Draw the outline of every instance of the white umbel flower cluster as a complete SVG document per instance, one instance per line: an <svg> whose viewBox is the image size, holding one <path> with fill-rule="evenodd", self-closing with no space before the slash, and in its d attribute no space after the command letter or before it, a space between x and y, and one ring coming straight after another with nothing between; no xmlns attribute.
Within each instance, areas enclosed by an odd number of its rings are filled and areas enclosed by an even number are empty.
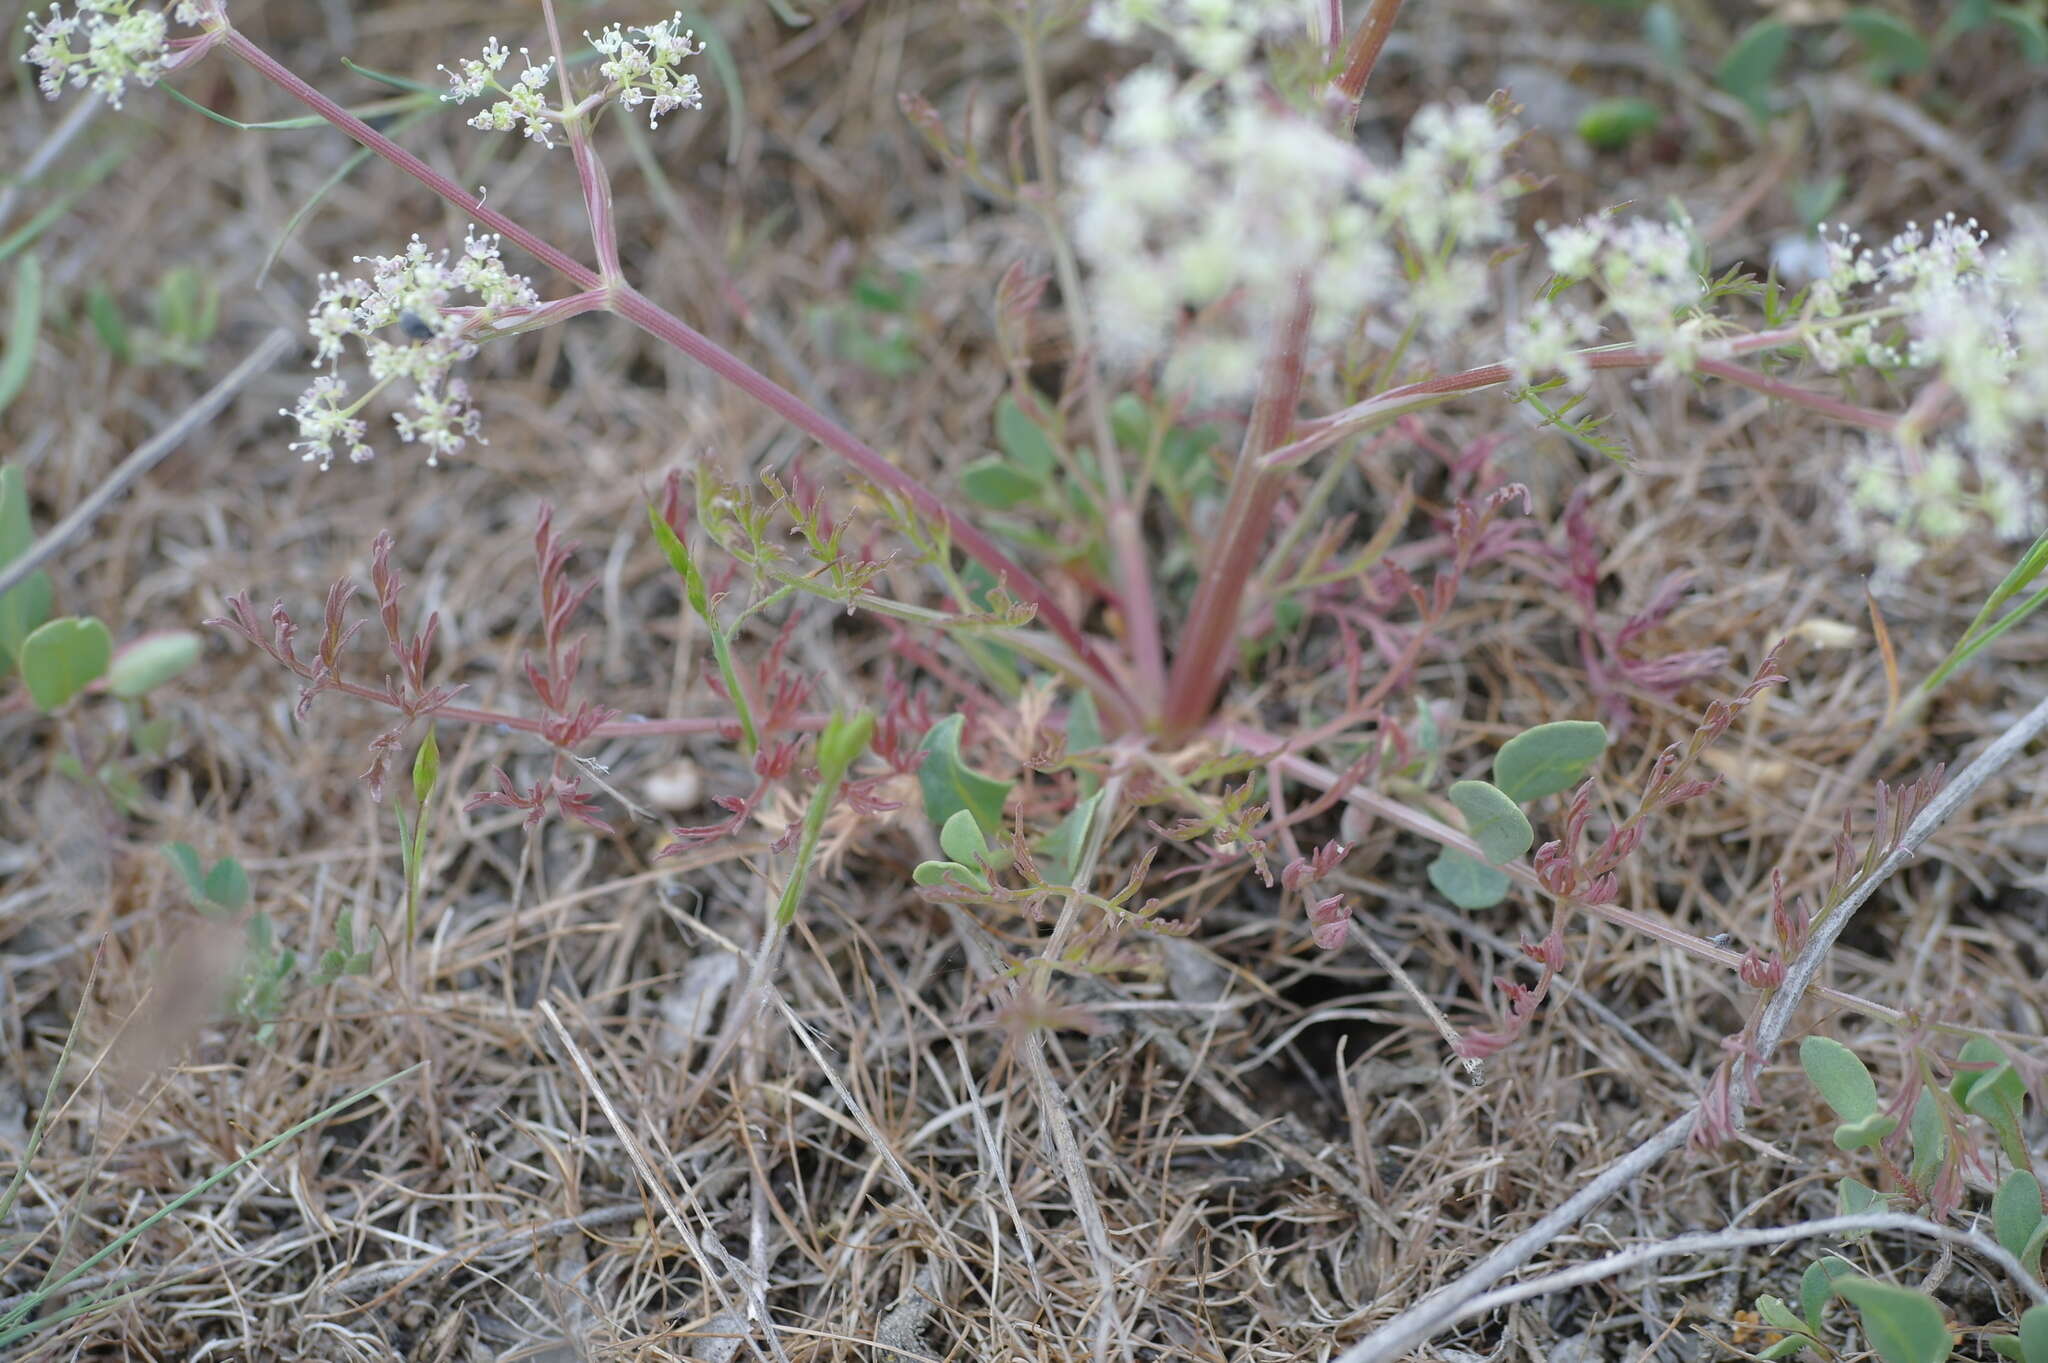
<svg viewBox="0 0 2048 1363"><path fill-rule="evenodd" d="M697 75L680 70L683 61L704 51L678 12L671 19L644 26L611 25L585 37L603 58L596 69L607 85L579 108L583 111L610 101L626 108L649 107L649 127L657 127L660 118L679 109L701 109L703 96ZM463 60L456 70L441 66L452 86L442 99L460 104L492 92L501 97L469 120L470 126L487 131L517 131L545 148L557 145L553 137L569 114L548 105L544 92L554 72L554 61L535 63L526 48L519 49L524 68L509 84L498 79L512 54L492 37L478 57Z"/></svg>
<svg viewBox="0 0 2048 1363"><path fill-rule="evenodd" d="M1870 548L1883 578L1897 579L1933 547L1987 529L2005 541L2029 537L2048 525L2048 479L2040 452L2048 422L2048 235L2032 228L2003 246L1993 246L1975 221L1948 215L1924 229L1914 222L1876 248L1842 227L1824 235L1830 270L1811 290L1815 317L1846 324L1813 329L1809 351L1829 369L1863 363L1886 371L1927 371L1946 405L1961 408L1954 437L1922 448L1918 430L1907 429L1904 442L1873 442L1851 461L1848 482L1852 529Z"/></svg>
<svg viewBox="0 0 2048 1363"><path fill-rule="evenodd" d="M1878 586L1900 582L1933 548L1955 544L1986 530L2004 542L2029 538L2048 525L2041 471L2003 454L1980 449L1967 456L1951 442L1939 442L1924 450L1872 439L1848 460L1845 530L1849 541L1868 550L1875 564Z"/></svg>
<svg viewBox="0 0 2048 1363"><path fill-rule="evenodd" d="M1696 246L1686 226L1647 219L1604 216L1575 224L1538 228L1556 285L1528 307L1507 332L1508 364L1524 384L1558 373L1575 385L1584 385L1590 374L1581 349L1599 339L1601 318L1611 315L1620 322L1619 334L1637 347L1660 352L1659 377L1688 372L1696 360L1706 322L1696 309L1705 291ZM1600 296L1597 305L1581 306L1577 284L1590 284Z"/></svg>
<svg viewBox="0 0 2048 1363"><path fill-rule="evenodd" d="M649 128L656 128L660 118L678 109L698 109L703 106L698 76L678 70L683 61L703 51L703 44L694 41L694 31L685 27L680 10L668 21L625 29L613 24L596 35L584 35L605 59L597 69L617 93L613 96L625 108L649 104Z"/></svg>
<svg viewBox="0 0 2048 1363"><path fill-rule="evenodd" d="M1105 136L1076 160L1070 208L1076 246L1092 271L1092 297L1107 360L1132 367L1165 358L1168 383L1216 400L1241 397L1254 387L1265 344L1304 291L1313 308L1312 343L1329 346L1349 334L1369 308L1415 322L1424 336L1448 341L1489 301L1483 253L1507 237L1516 185L1502 165L1516 131L1485 107L1427 108L1412 122L1404 151L1391 169L1379 170L1352 144L1282 106L1248 80L1184 79L1157 64L1139 69L1116 86Z"/></svg>
<svg viewBox="0 0 2048 1363"><path fill-rule="evenodd" d="M68 15L59 4L52 4L46 16L31 11L26 17L30 42L23 59L38 69L38 87L47 98L56 99L65 87L90 88L102 94L114 108L120 108L127 85L152 86L168 65L170 54L165 11L138 7L134 0L75 0ZM184 25L198 25L213 8L197 0L180 0L168 15Z"/></svg>
<svg viewBox="0 0 2048 1363"><path fill-rule="evenodd" d="M1261 40L1273 35L1307 33L1313 20L1314 5L1305 6L1302 0L1101 0L1090 8L1089 31L1112 42L1133 43L1150 31L1168 36L1191 63L1208 72L1218 74L1239 71L1251 61Z"/></svg>
<svg viewBox="0 0 2048 1363"><path fill-rule="evenodd" d="M354 463L373 457L360 411L373 393L401 380L411 384L409 409L393 415L402 439L425 446L430 466L475 439L482 443L480 416L470 402L466 384L450 376L455 365L475 354L478 326L537 304L531 281L508 271L500 258L498 238L470 231L460 255L431 251L416 235L399 256L356 258L372 267L368 279L325 276L307 323L316 348L315 365L335 365L349 337L357 340L376 386L371 393L351 401L346 383L331 374L318 378L287 414L298 420L301 438L291 447L325 470L339 448ZM460 295L472 295L475 302L457 304Z"/></svg>
<svg viewBox="0 0 2048 1363"><path fill-rule="evenodd" d="M1967 445L1999 454L2009 449L2021 431L2048 421L2048 377L2040 366L2048 357L2048 237L2037 229L1995 248L1974 220L1958 221L1950 214L1924 231L1913 222L1878 249L1863 247L1857 237L1840 229L1828 238L1830 274L1814 286L1816 312L1822 317L1842 317L1860 307L1875 314L1817 347L1824 361L1932 370L1960 401L1965 413Z"/></svg>
<svg viewBox="0 0 2048 1363"><path fill-rule="evenodd" d="M450 78L451 88L441 99L458 104L492 91L502 97L469 119L467 125L482 131L517 131L544 148L554 147L553 134L561 122L561 114L547 103L544 91L555 67L552 60L534 64L529 49L518 49L524 67L509 86L497 78L511 54L494 36L488 39L480 57L465 59L458 70L439 67Z"/></svg>

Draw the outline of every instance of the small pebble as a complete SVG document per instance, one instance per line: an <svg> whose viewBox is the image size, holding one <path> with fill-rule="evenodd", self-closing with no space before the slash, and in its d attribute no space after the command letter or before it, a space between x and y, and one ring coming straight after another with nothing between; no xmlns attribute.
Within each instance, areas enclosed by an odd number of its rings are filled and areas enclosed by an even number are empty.
<svg viewBox="0 0 2048 1363"><path fill-rule="evenodd" d="M643 789L646 798L654 807L674 813L695 808L702 802L703 780L699 767L688 758L681 758L656 772L646 780Z"/></svg>

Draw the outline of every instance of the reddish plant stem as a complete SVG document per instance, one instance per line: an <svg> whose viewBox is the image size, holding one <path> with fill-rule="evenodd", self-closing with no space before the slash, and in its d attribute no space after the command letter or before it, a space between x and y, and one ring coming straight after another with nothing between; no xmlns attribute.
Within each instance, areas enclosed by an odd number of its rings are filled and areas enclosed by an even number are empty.
<svg viewBox="0 0 2048 1363"><path fill-rule="evenodd" d="M1099 697L1110 705L1109 721L1127 727L1136 721L1138 709L1119 675L1036 577L1022 568L921 483L887 461L879 453L730 352L622 282L611 281L492 208L308 84L238 30L227 29L223 44L258 72L315 113L479 223L586 289L606 289L614 313L701 363L847 461L872 481L904 498L923 515L943 526L952 542L1002 580L1017 597L1032 604L1045 624L1068 645L1093 675Z"/></svg>
<svg viewBox="0 0 2048 1363"><path fill-rule="evenodd" d="M1105 523L1116 567L1116 577L1128 649L1135 666L1138 686L1145 705L1155 707L1162 701L1165 689L1165 657L1160 618L1139 513L1122 491L1110 494Z"/></svg>
<svg viewBox="0 0 2048 1363"><path fill-rule="evenodd" d="M1343 70L1335 82L1335 89L1349 103L1345 127L1354 123L1366 84L1379 59L1402 6L1403 0L1372 0L1361 26L1352 39Z"/></svg>
<svg viewBox="0 0 2048 1363"><path fill-rule="evenodd" d="M542 10L556 69L560 97L565 111L564 133L574 156L580 189L588 216L601 272L607 281L622 279L610 183L597 156L591 136L595 111L577 107L569 79L569 63L561 37L553 0L542 0Z"/></svg>
<svg viewBox="0 0 2048 1363"><path fill-rule="evenodd" d="M1170 740L1186 737L1208 719L1225 676L1245 593L1284 485L1284 467L1269 467L1268 455L1286 443L1293 429L1303 378L1307 334L1312 311L1305 280L1297 284L1294 308L1274 347L1248 427L1218 538L1220 550L1204 570L1187 622L1185 642L1176 654L1168 684L1161 729ZM1352 127L1363 92L1404 0L1372 0L1364 20L1351 42L1342 72L1331 88L1343 105L1342 128Z"/></svg>
<svg viewBox="0 0 2048 1363"><path fill-rule="evenodd" d="M1696 362L1697 372L1719 378L1789 404L1805 407L1844 423L1884 432L1895 430L1899 420L1897 416L1872 410L1721 360L1703 358Z"/></svg>
<svg viewBox="0 0 2048 1363"><path fill-rule="evenodd" d="M223 44L267 79L366 148L398 168L481 225L498 234L584 288L598 288L603 282L595 271L506 217L344 108L308 84L237 29L226 29Z"/></svg>
<svg viewBox="0 0 2048 1363"><path fill-rule="evenodd" d="M1173 742L1188 736L1208 718L1225 674L1237 632L1240 609L1285 482L1285 472L1264 469L1263 456L1286 441L1294 422L1303 379L1307 337L1312 310L1304 283L1298 283L1291 313L1276 337L1248 426L1217 537L1218 549L1205 565L1186 625L1185 641L1174 659L1162 721L1163 735Z"/></svg>
<svg viewBox="0 0 2048 1363"><path fill-rule="evenodd" d="M1303 423L1305 435L1264 455L1262 465L1270 471L1295 467L1322 450L1363 430L1448 397L1508 383L1515 377L1506 365L1494 364L1403 385L1383 392L1334 413ZM1716 357L1697 361L1699 371L1869 429L1889 431L1896 427L1898 417L1861 407L1756 372ZM1652 368L1664 358L1661 353L1631 347L1588 354L1584 358L1593 369ZM1738 338L1721 347L1726 355L1747 354L1798 342L1798 330L1781 329Z"/></svg>

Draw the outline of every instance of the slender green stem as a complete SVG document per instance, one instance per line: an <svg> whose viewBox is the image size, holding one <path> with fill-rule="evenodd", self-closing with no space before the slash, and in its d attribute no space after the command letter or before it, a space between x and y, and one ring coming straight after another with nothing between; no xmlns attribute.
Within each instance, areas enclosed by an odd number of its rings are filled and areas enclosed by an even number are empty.
<svg viewBox="0 0 2048 1363"><path fill-rule="evenodd" d="M817 743L819 781L808 806L794 868L780 898L774 917L775 925L786 928L794 919L821 838L825 821L854 760L866 750L874 729L873 715L862 711L847 719L835 714Z"/></svg>
<svg viewBox="0 0 2048 1363"><path fill-rule="evenodd" d="M687 603L706 625L717 667L740 724L744 753L751 757L759 750L759 739L748 700L731 651L729 633L715 610L702 575L685 543L667 523L658 506L650 502L647 510L650 526L674 569L682 579Z"/></svg>

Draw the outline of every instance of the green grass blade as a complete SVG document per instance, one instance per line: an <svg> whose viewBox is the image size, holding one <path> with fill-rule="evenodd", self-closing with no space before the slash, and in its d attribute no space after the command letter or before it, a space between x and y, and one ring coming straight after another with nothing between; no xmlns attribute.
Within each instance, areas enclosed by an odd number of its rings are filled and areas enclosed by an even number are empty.
<svg viewBox="0 0 2048 1363"><path fill-rule="evenodd" d="M32 369L42 317L42 268L36 255L23 256L15 271L12 283L13 300L4 355L0 355L0 414L4 411L25 386Z"/></svg>
<svg viewBox="0 0 2048 1363"><path fill-rule="evenodd" d="M2043 587L2006 615L1974 637L1966 636L1951 655L1920 686L1922 694L1930 693L1946 681L1952 674L1984 648L2021 621L2048 600L2048 587Z"/></svg>
<svg viewBox="0 0 2048 1363"><path fill-rule="evenodd" d="M210 1190L246 1165L252 1163L311 1128L326 1121L421 1068L422 1061L359 1090L268 1139L200 1181L50 1283L44 1285L0 1319L0 1347L40 1327L23 1323L40 1305L193 1200Z"/></svg>
<svg viewBox="0 0 2048 1363"><path fill-rule="evenodd" d="M38 1114L17 1168L4 1191L0 1191L0 1226L7 1222L24 1181L46 1133L47 1125L57 1112L56 1093L77 1040L82 1011L75 1013L59 1056L50 1076ZM89 975L86 990L80 997L90 997L91 979ZM98 962L96 956L92 972L96 974Z"/></svg>

